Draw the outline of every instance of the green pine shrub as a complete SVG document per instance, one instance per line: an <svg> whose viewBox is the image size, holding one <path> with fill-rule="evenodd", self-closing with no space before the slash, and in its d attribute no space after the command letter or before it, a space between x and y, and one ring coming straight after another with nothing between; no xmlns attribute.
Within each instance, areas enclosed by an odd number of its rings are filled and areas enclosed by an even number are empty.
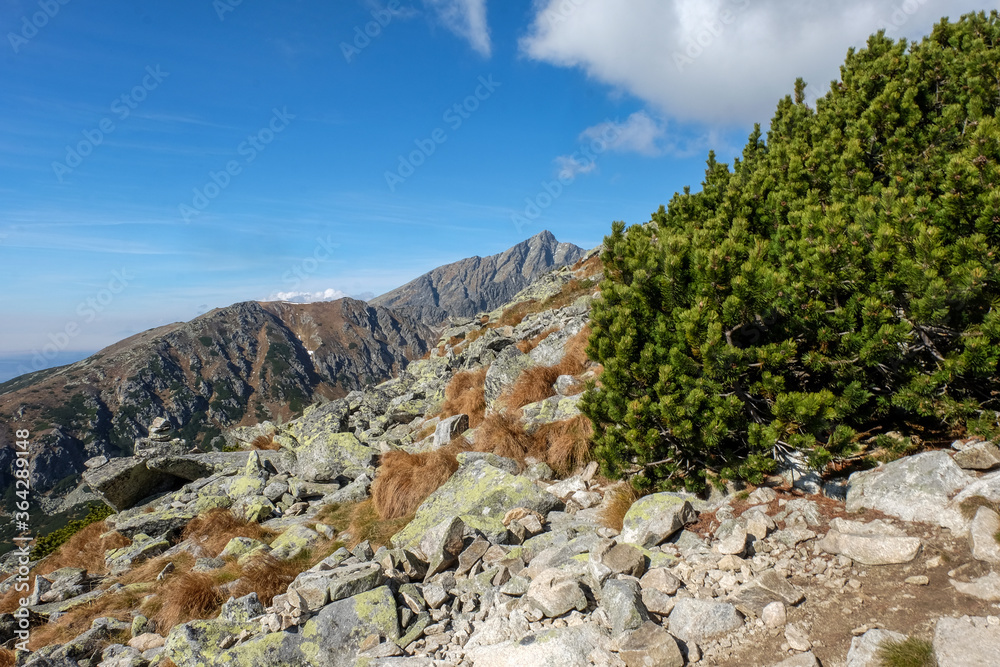
<svg viewBox="0 0 1000 667"><path fill-rule="evenodd" d="M35 544L30 553L31 560L38 560L52 553L79 531L94 523L101 521L114 514L115 510L105 504L93 506L85 516L81 519L71 521L65 526L46 535L37 538Z"/></svg>
<svg viewBox="0 0 1000 667"><path fill-rule="evenodd" d="M951 433L997 434L1000 387L997 370L1000 353L1000 264L1000 126L997 122L1000 20L995 10L939 23L922 43L895 42L879 32L860 50L849 52L839 80L813 109L804 104L804 82L779 103L765 140L758 125L732 169L710 153L702 191L678 193L644 225L613 224L602 255L605 275L592 315L589 355L605 367L598 386L588 390L581 406L595 424L596 455L608 476L631 476L638 488L703 488L705 483L740 477L756 484L784 458L801 452L816 467L859 452L860 433L907 429L919 423Z"/></svg>

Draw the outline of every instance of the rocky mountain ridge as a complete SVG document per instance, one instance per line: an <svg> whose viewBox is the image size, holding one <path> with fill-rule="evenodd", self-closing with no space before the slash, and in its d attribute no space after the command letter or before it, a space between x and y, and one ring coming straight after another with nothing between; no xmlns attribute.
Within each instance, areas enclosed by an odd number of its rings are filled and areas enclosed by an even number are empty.
<svg viewBox="0 0 1000 667"><path fill-rule="evenodd" d="M488 312L504 304L542 275L554 269L577 262L586 254L585 250L569 243L559 243L551 232L544 231L502 253L483 258L477 256L439 267L402 286L372 300L373 304L384 306L409 315L415 319L434 326L444 323L449 317L468 318L482 312Z"/></svg>
<svg viewBox="0 0 1000 667"><path fill-rule="evenodd" d="M733 489L704 498L677 492L629 498L620 485L601 478L592 462L557 475L551 449L525 457L488 426L490 418L534 434L579 417L580 382L601 370L589 364L553 379L544 369L561 369L574 339L587 323L590 297L582 267L556 272L501 310L449 329L429 358L414 362L397 379L309 408L302 417L281 426L269 423L230 431L230 443L268 443L278 449L193 454L150 442L137 457L95 462L87 481L119 510L100 527L107 546L87 570L37 563L30 609L36 633L78 626L82 632L21 655L20 664L101 667L309 666L442 667L713 665L795 667L878 667L891 646L905 646L945 667L996 665L1000 659L999 583L1000 451L993 443L961 440L948 451L928 451L831 481L789 472L758 488ZM403 519L343 525L342 512L371 504L395 459L406 458L420 477L460 438L465 443L450 474ZM209 582L222 604L201 609L193 620L167 623L158 602L182 583ZM455 378L482 372L482 423L475 414L449 414ZM301 564L275 589L246 591L262 563ZM531 375L553 380L545 392L514 410L509 390ZM236 532L191 528L221 511L248 523ZM141 498L155 481L166 483L157 496ZM387 525L392 531L382 547L376 541Z"/></svg>

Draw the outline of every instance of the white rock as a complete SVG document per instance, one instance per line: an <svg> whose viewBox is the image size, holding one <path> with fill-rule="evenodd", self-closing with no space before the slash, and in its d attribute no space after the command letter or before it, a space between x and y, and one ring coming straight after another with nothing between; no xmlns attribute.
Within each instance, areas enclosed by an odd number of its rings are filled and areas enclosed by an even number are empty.
<svg viewBox="0 0 1000 667"><path fill-rule="evenodd" d="M765 606L762 612L761 619L767 627L774 628L780 628L785 626L787 621L786 611L784 603L780 601L775 601Z"/></svg>

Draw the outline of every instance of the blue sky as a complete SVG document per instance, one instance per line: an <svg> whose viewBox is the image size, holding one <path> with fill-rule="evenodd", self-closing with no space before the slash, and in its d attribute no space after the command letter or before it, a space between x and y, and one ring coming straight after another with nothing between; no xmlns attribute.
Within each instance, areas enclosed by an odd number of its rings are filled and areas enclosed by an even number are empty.
<svg viewBox="0 0 1000 667"><path fill-rule="evenodd" d="M50 364L89 353L126 336L239 301L278 298L310 299L383 293L444 262L498 252L544 229L584 247L597 246L613 220L639 223L687 183L697 188L709 147L727 161L740 149L755 120L766 123L779 96L790 92L795 76L805 76L818 96L836 75L846 50L882 26L898 37L919 38L939 18L989 6L960 0L788 2L757 0L359 0L274 2L107 0L0 0L0 309L0 356L52 357Z"/></svg>

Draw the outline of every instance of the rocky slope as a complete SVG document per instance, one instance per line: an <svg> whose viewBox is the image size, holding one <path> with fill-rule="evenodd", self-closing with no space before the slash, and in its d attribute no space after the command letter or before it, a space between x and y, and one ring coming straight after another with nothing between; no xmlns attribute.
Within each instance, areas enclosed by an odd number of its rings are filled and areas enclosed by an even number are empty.
<svg viewBox="0 0 1000 667"><path fill-rule="evenodd" d="M349 299L332 302L301 304L247 302L210 312L190 322L164 326L126 339L77 364L23 376L0 386L0 409L6 430L13 422L30 426L33 438L31 488L44 493L59 485L73 488L85 461L96 456L117 456L131 451L134 440L147 435L146 426L156 417L166 418L190 445L208 449L221 443L221 430L266 419L287 419L317 399L344 396L348 391L387 379L427 351L435 336L429 328L385 309ZM0 430L0 470L11 471L10 431ZM6 488L10 479L0 475Z"/></svg>
<svg viewBox="0 0 1000 667"><path fill-rule="evenodd" d="M944 667L1000 665L1000 543L1000 451L993 443L957 440L949 451L928 451L832 481L790 471L759 488L734 489L705 498L662 492L623 505L620 485L601 479L590 463L560 478L542 456L513 460L490 451L502 445L484 423L470 430L470 415L441 413L447 385L462 371L485 371L482 392L487 414L509 415L528 433L567 423L578 415L579 381L597 375L592 365L555 378L542 397L513 411L502 393L516 380L562 366L571 340L587 323L590 294L577 297L585 267L549 275L505 309L447 331L436 352L387 383L309 408L302 417L279 427L270 423L233 430L229 441L248 443L265 436L278 450L200 454L172 451L170 442L147 443L134 458L94 462L87 481L120 511L104 524L106 545L84 569L37 563L28 612L38 638L18 664L102 667L320 666L411 667L641 666L666 665L880 667L879 652L896 641ZM458 434L476 447L458 454L455 471L404 520L356 526L376 536L390 524L394 535L380 548L340 520L345 508L362 508L393 452L415 454L414 465L453 445ZM218 603L202 608L198 619L177 623L163 621L163 608L198 581L209 584ZM239 535L191 526L213 508L226 508L253 529ZM288 577L264 596L251 586L262 564L276 563ZM0 632L12 636L14 616L0 615ZM14 576L0 584L8 612Z"/></svg>
<svg viewBox="0 0 1000 667"><path fill-rule="evenodd" d="M450 317L467 318L481 312L486 312L501 306L540 276L555 268L575 263L585 254L584 250L572 244L558 242L550 232L544 231L500 254L483 258L474 257L440 267L401 287L375 298L372 303L406 313L416 319L431 325L439 325Z"/></svg>

